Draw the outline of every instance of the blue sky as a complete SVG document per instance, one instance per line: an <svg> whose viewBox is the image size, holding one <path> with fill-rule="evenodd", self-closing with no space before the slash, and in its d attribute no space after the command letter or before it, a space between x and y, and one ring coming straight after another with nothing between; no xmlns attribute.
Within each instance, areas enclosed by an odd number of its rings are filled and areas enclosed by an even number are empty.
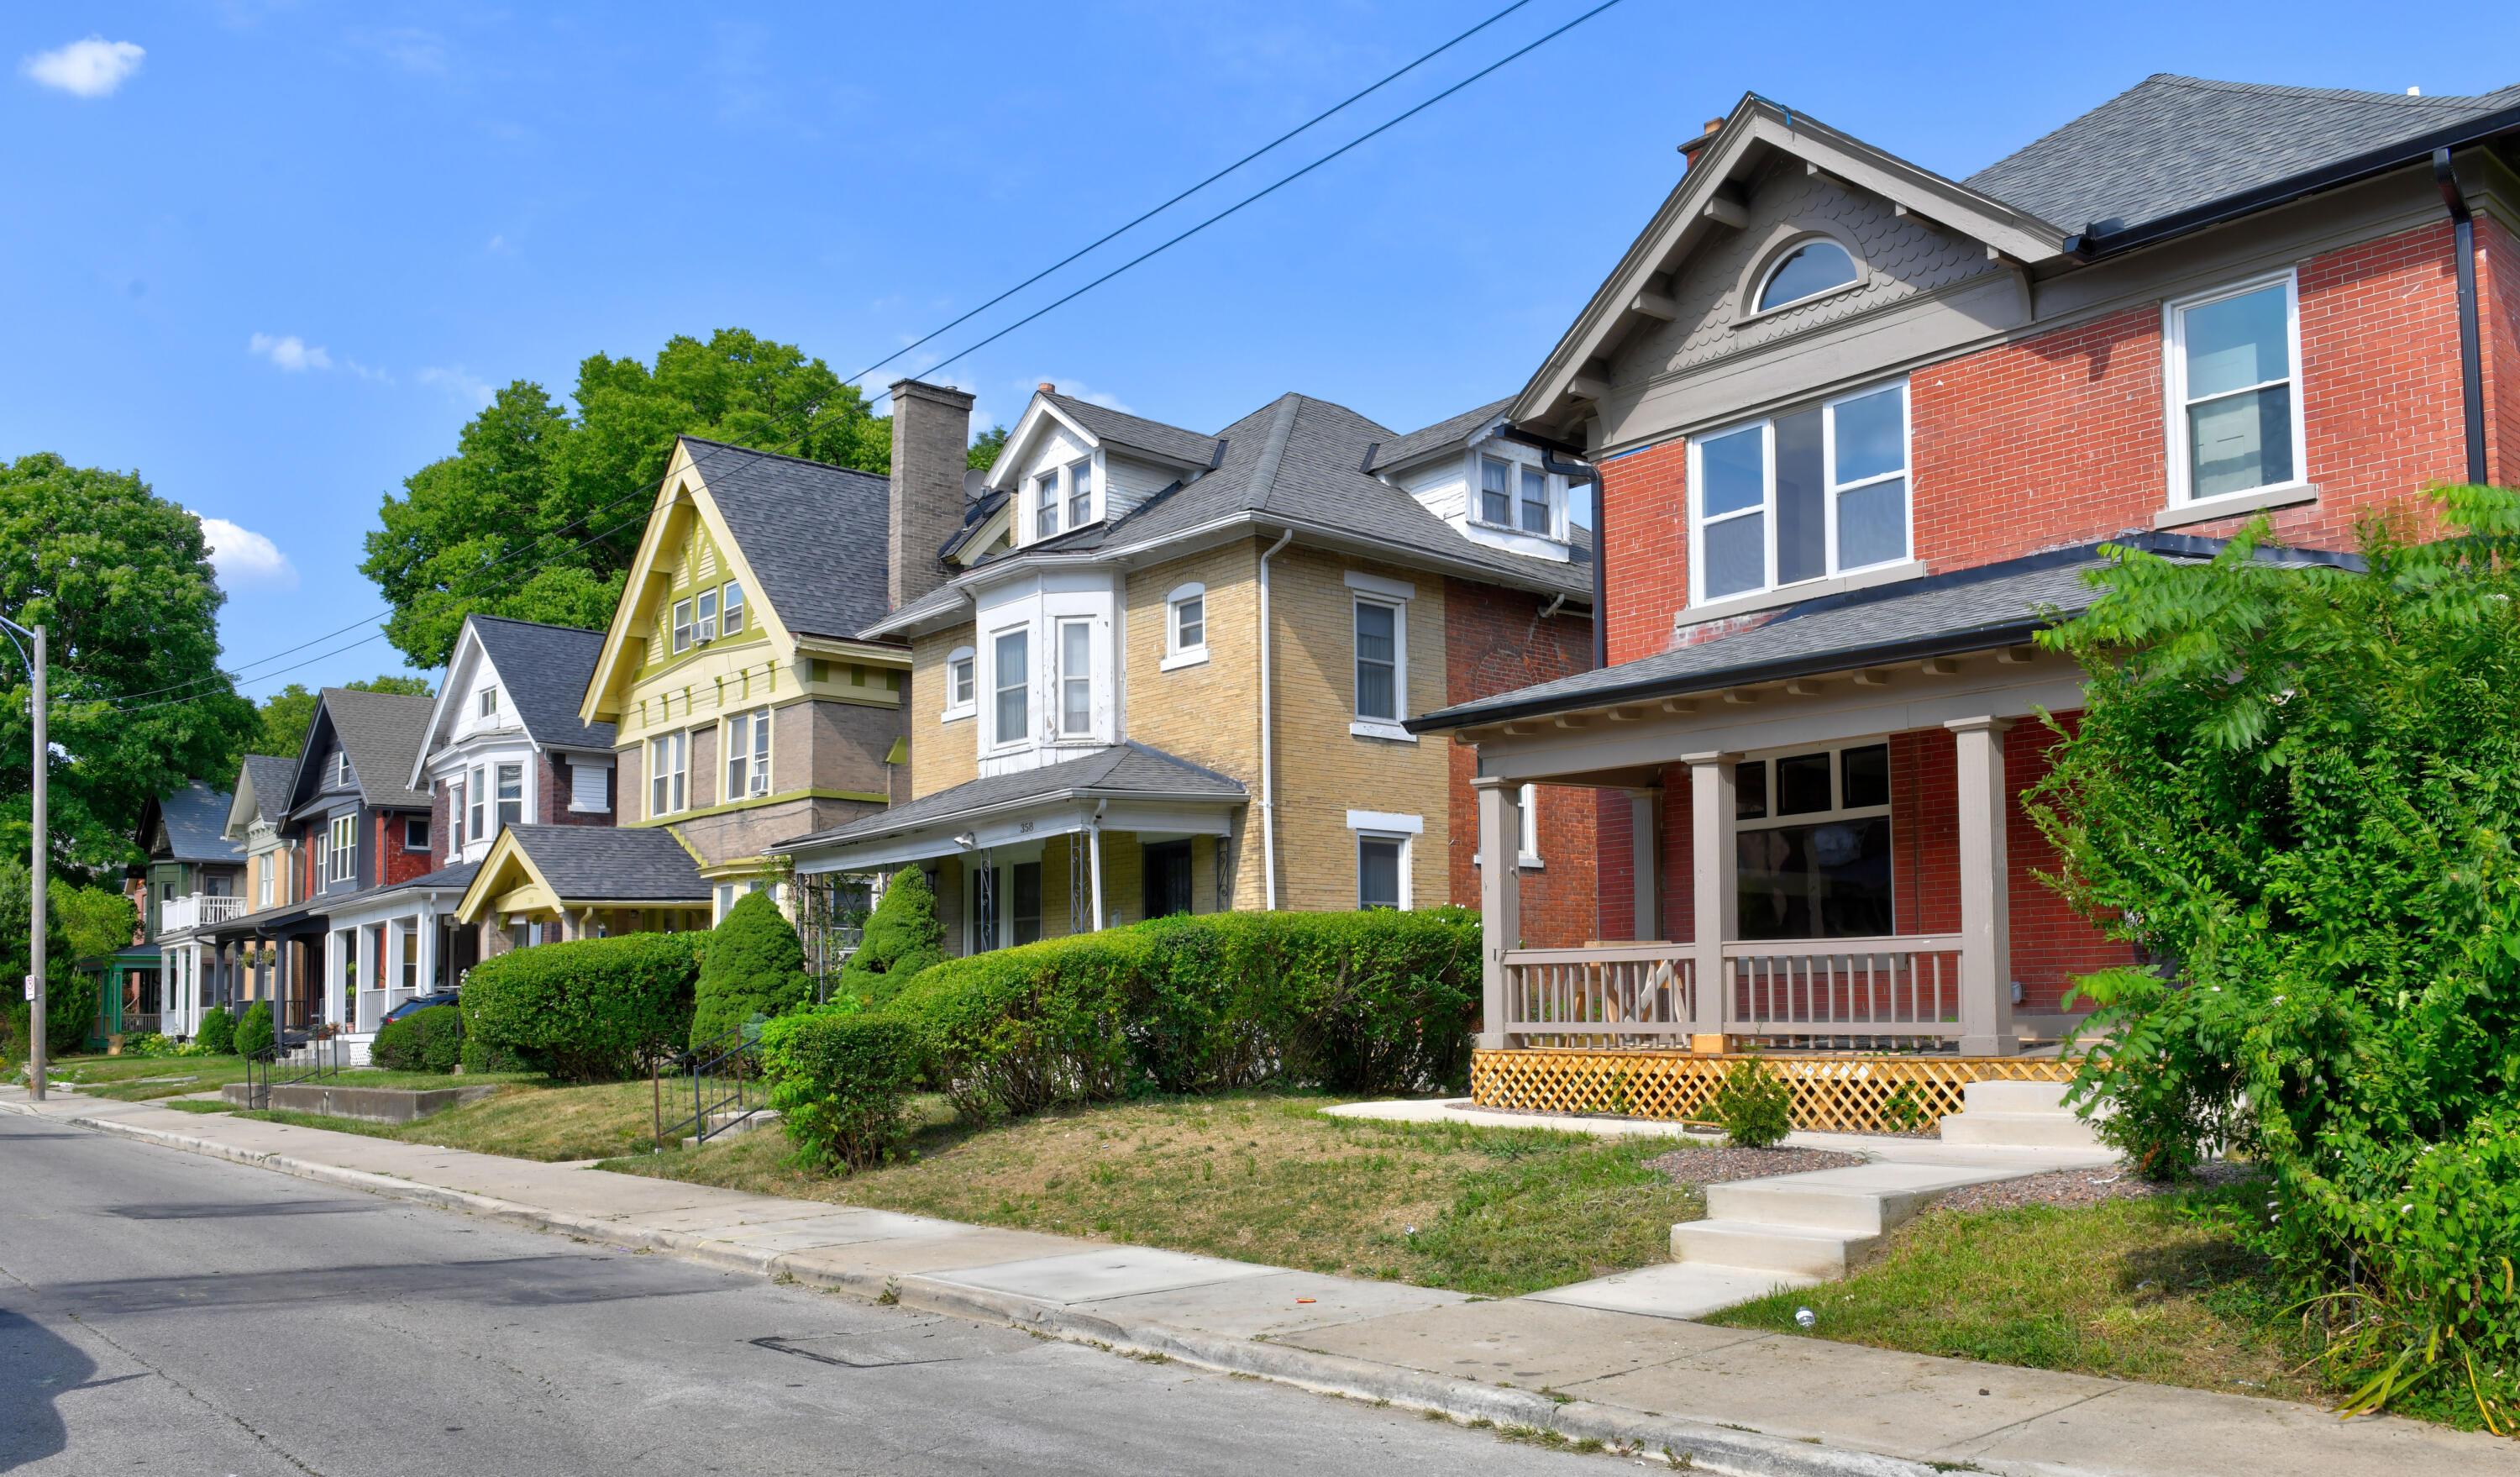
<svg viewBox="0 0 2520 1477"><path fill-rule="evenodd" d="M78 463L139 470L160 494L221 521L227 664L247 665L380 605L357 566L380 498L451 445L491 385L525 377L564 393L588 352L652 357L667 336L735 325L802 345L845 375L893 350L1504 5L1506 0L900 5L477 7L230 2L9 8L0 18L1 302L11 334L0 363L0 458L52 449ZM1517 388L1679 175L1675 146L1751 88L1948 174L1964 174L2156 70L2316 85L2475 93L2520 79L2520 12L2469 9L2454 25L2370 26L2367 9L2125 4L2099 14L2026 6L2002 23L1893 24L1879 6L1773 9L1630 0L1178 248L943 372L1007 421L1037 380L1202 429L1297 388L1407 429ZM937 358L1590 8L1597 0L1533 0L1482 35L1097 255L875 378L878 384ZM248 694L397 669L382 640L297 666L311 651L250 667Z"/></svg>

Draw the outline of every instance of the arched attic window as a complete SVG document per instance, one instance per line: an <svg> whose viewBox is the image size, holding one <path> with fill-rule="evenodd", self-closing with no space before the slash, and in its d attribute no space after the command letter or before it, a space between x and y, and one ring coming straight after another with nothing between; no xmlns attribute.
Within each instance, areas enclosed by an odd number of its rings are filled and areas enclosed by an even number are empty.
<svg viewBox="0 0 2520 1477"><path fill-rule="evenodd" d="M1800 301L1856 282L1861 274L1847 248L1829 239L1815 239L1785 254L1770 272L1755 298L1754 311L1762 312Z"/></svg>

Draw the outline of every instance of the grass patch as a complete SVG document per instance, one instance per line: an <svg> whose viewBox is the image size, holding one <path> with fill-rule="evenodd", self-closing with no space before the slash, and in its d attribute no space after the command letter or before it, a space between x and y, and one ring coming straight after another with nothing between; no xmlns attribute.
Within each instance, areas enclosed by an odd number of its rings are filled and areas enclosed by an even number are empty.
<svg viewBox="0 0 2520 1477"><path fill-rule="evenodd" d="M150 1057L97 1055L71 1058L53 1065L51 1080L74 1088L82 1095L123 1101L144 1101L204 1092L247 1081L246 1063L242 1057L223 1055ZM338 1086L429 1089L510 1083L538 1083L545 1080L534 1074L489 1074L456 1075L391 1071L379 1068L349 1068L338 1080Z"/></svg>
<svg viewBox="0 0 2520 1477"><path fill-rule="evenodd" d="M547 1079L474 1076L430 1080L432 1085L474 1085L495 1080L507 1088L494 1097L405 1124L389 1124L284 1110L240 1111L240 1117L543 1161L596 1159L646 1149L652 1131L652 1087L645 1081L580 1086L549 1086ZM368 1082L369 1073L358 1073L352 1085L397 1086L390 1082ZM421 1075L376 1073L377 1077Z"/></svg>
<svg viewBox="0 0 2520 1477"><path fill-rule="evenodd" d="M179 1098L162 1103L165 1107L180 1111L202 1114L230 1113L238 1111L237 1106L218 1099Z"/></svg>
<svg viewBox="0 0 2520 1477"><path fill-rule="evenodd" d="M1707 1318L1709 1322L1800 1335L1793 1312L1809 1306L1820 1319L1812 1336L1918 1353L2217 1391L2311 1401L2330 1393L2304 1367L2318 1348L2258 1259L2235 1244L2206 1214L2217 1202L2265 1192L2260 1186L2245 1186L2071 1209L2046 1207L1926 1214L1899 1229L1878 1260L1847 1281L1764 1298Z"/></svg>
<svg viewBox="0 0 2520 1477"><path fill-rule="evenodd" d="M911 1160L838 1179L792 1168L783 1135L764 1131L701 1148L622 1160L608 1168L773 1194L897 1210L975 1223L1203 1253L1345 1276L1393 1279L1503 1298L1668 1259L1670 1225L1704 1214L1700 1197L1643 1166L1673 1144L1659 1138L1608 1141L1578 1135L1456 1124L1408 1125L1323 1116L1328 1097L1248 1094L1088 1106L974 1131L929 1100Z"/></svg>

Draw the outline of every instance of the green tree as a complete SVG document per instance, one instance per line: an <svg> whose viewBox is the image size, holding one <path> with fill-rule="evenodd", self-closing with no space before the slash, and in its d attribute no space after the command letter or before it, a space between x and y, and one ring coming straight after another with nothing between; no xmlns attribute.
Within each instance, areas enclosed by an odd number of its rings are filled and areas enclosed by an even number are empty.
<svg viewBox="0 0 2520 1477"><path fill-rule="evenodd" d="M993 426L973 440L967 458L969 469L984 470L991 467L1002 452L1010 433L1008 426L1001 425Z"/></svg>
<svg viewBox="0 0 2520 1477"><path fill-rule="evenodd" d="M271 1049L278 1041L271 1002L258 1000L251 1003L232 1033L232 1049L237 1055L249 1058Z"/></svg>
<svg viewBox="0 0 2520 1477"><path fill-rule="evenodd" d="M441 665L467 613L477 611L596 629L608 623L642 535L646 509L681 433L880 472L888 470L890 425L820 359L742 330L727 328L702 340L677 336L660 350L652 367L632 359L594 354L578 367L574 416L533 381L514 381L463 429L454 455L417 470L382 507L382 527L368 534L364 569L392 606L387 636L416 667Z"/></svg>
<svg viewBox="0 0 2520 1477"><path fill-rule="evenodd" d="M799 938L767 890L742 896L713 931L700 966L691 1040L695 1048L736 1028L753 1016L776 1017L804 1003L811 993Z"/></svg>
<svg viewBox="0 0 2520 1477"><path fill-rule="evenodd" d="M136 473L74 468L48 452L0 466L0 610L22 625L44 624L50 636L51 834L59 865L85 877L109 873L136 857L129 837L149 797L169 793L193 777L229 775L254 730L255 712L218 669L217 612L222 603L198 517L154 494ZM0 852L24 856L31 835L29 675L13 650L0 645Z"/></svg>
<svg viewBox="0 0 2520 1477"><path fill-rule="evenodd" d="M0 1059L22 1059L30 1048L29 1020L31 1008L20 985L29 970L30 873L26 861L17 856L0 857L0 976L9 986L0 996ZM72 968L76 955L59 908L52 908L46 945L46 970L48 1053L61 1055L80 1049L98 1012L94 979Z"/></svg>
<svg viewBox="0 0 2520 1477"><path fill-rule="evenodd" d="M84 959L109 954L131 945L138 923L137 909L129 897L119 890L99 886L81 887L55 887L48 890L48 899L76 958Z"/></svg>
<svg viewBox="0 0 2520 1477"><path fill-rule="evenodd" d="M839 993L867 1005L880 1004L896 995L922 971L944 961L943 929L937 915L934 895L922 870L906 867L892 878L866 925L861 945L842 967Z"/></svg>
<svg viewBox="0 0 2520 1477"><path fill-rule="evenodd" d="M203 1013L194 1043L204 1052L213 1054L234 1054L235 1019L225 1007L214 1007Z"/></svg>
<svg viewBox="0 0 2520 1477"><path fill-rule="evenodd" d="M300 754L320 694L296 683L292 683L263 699L259 708L260 732L252 742L249 752L294 759ZM373 679L352 681L339 686L355 691L431 696L434 692L426 678L414 675L385 674Z"/></svg>

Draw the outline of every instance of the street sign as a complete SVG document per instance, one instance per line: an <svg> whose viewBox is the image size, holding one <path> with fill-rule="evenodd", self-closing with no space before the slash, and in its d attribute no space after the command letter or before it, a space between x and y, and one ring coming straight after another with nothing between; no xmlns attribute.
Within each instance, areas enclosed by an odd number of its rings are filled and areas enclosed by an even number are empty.
<svg viewBox="0 0 2520 1477"><path fill-rule="evenodd" d="M23 987L25 1000L30 1003L36 1000L40 975L30 972L24 976Z"/></svg>

